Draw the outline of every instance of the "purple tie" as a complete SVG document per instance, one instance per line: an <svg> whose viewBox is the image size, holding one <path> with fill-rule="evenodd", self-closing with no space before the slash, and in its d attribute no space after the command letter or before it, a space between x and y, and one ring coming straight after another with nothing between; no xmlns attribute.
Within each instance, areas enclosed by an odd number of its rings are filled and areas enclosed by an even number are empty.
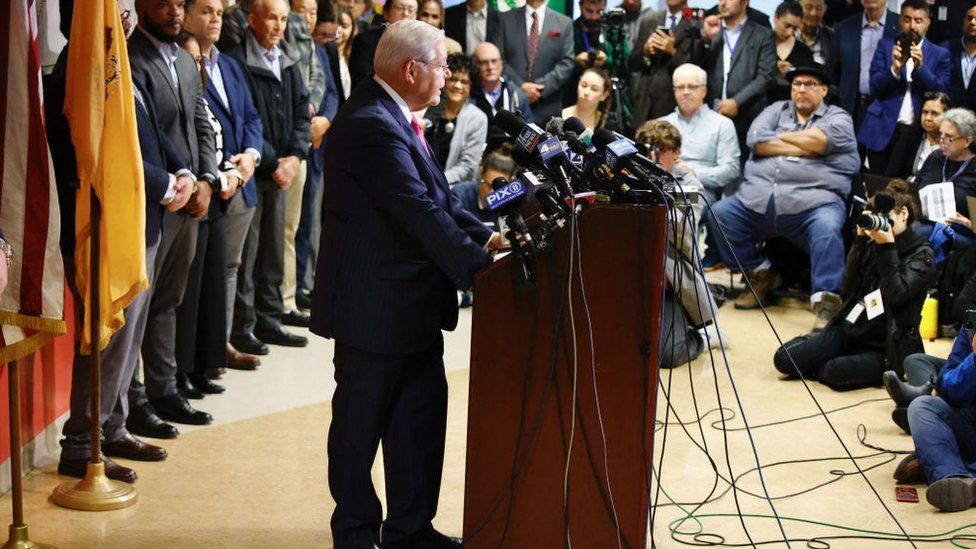
<svg viewBox="0 0 976 549"><path fill-rule="evenodd" d="M533 71L535 59L537 53L539 42L539 34L538 13L533 11L532 16L532 22L528 38L528 55L527 80L531 81L533 76Z"/></svg>

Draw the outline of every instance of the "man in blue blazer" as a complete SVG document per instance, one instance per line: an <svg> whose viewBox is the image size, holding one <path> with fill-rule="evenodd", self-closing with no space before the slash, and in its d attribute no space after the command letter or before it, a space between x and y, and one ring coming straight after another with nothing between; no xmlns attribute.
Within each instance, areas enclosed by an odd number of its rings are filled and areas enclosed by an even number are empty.
<svg viewBox="0 0 976 549"><path fill-rule="evenodd" d="M924 39L929 23L929 7L926 0L905 0L901 7L899 23L902 34L915 37L915 42L911 45L910 54L906 59L896 39L885 38L880 41L872 61L870 76L870 87L873 98L868 107L857 135L858 141L866 147L869 172L883 175L887 167L891 144L895 135L907 132L917 125L925 92L945 92L950 75L949 54L946 50Z"/></svg>
<svg viewBox="0 0 976 549"><path fill-rule="evenodd" d="M972 6L965 14L962 24L962 37L946 42L941 45L949 51L951 72L947 91L952 107L964 107L971 110L976 110L976 79L972 78L974 68L976 68L976 64L970 61L976 57L976 6Z"/></svg>
<svg viewBox="0 0 976 549"><path fill-rule="evenodd" d="M422 123L411 113L437 104L448 72L442 31L416 20L405 20L388 26L376 48L375 76L365 79L347 100L332 124L325 145L324 218L311 310L311 332L336 341L334 359L336 386L328 445L329 484L336 506L331 522L335 548L370 547L381 541L383 548L416 547L460 547L460 542L435 531L430 523L436 512L444 454L447 402L442 330L453 330L457 323L457 290L470 289L475 273L492 262L486 250L500 247L500 237L467 212L454 197L424 137ZM387 500L386 520L369 475L380 441L383 445Z"/></svg>
<svg viewBox="0 0 976 549"><path fill-rule="evenodd" d="M839 105L852 116L856 128L860 126L860 122L871 99L870 84L870 68L876 47L882 38L896 38L899 31L898 14L886 9L884 0L863 0L864 12L846 18L835 26L828 61L828 73L831 83L838 87Z"/></svg>

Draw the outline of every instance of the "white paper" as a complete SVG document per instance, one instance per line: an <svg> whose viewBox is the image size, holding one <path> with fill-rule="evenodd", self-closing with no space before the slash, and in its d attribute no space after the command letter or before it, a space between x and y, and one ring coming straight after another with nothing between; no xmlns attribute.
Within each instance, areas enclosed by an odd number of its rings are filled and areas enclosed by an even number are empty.
<svg viewBox="0 0 976 549"><path fill-rule="evenodd" d="M865 309L862 303L856 303L848 314L846 318L847 322L855 325L858 319Z"/></svg>
<svg viewBox="0 0 976 549"><path fill-rule="evenodd" d="M928 185L918 191L923 213L930 220L944 223L947 217L954 216L957 210L952 182L943 182L936 184Z"/></svg>
<svg viewBox="0 0 976 549"><path fill-rule="evenodd" d="M865 296L864 301L866 307L867 317L870 320L875 318L884 313L884 307L880 289L878 289Z"/></svg>

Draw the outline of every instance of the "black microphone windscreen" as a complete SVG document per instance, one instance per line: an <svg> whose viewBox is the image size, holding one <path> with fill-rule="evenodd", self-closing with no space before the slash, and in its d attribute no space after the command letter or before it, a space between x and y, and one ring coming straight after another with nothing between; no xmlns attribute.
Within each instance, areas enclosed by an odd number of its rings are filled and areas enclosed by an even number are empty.
<svg viewBox="0 0 976 549"><path fill-rule="evenodd" d="M496 114L493 120L496 125L512 138L517 138L521 130L525 125L525 121L517 114L510 111L503 110L499 110Z"/></svg>
<svg viewBox="0 0 976 549"><path fill-rule="evenodd" d="M533 164L533 160L531 154L525 151L518 147L516 147L511 150L511 156L514 161L520 166L526 167Z"/></svg>
<svg viewBox="0 0 976 549"><path fill-rule="evenodd" d="M575 117L569 117L564 120L562 126L563 131L568 132L570 131L580 135L584 133L586 129L585 125L579 118Z"/></svg>
<svg viewBox="0 0 976 549"><path fill-rule="evenodd" d="M545 131L551 134L555 135L559 135L563 133L564 127L564 122L563 118L559 117L552 117L547 123L545 127Z"/></svg>
<svg viewBox="0 0 976 549"><path fill-rule="evenodd" d="M505 178L500 176L495 178L491 183L493 190L497 190L503 187L510 182Z"/></svg>
<svg viewBox="0 0 976 549"><path fill-rule="evenodd" d="M617 140L617 136L611 131L605 128L601 128L594 133L591 139L591 143L596 149L601 150L605 149L607 145Z"/></svg>

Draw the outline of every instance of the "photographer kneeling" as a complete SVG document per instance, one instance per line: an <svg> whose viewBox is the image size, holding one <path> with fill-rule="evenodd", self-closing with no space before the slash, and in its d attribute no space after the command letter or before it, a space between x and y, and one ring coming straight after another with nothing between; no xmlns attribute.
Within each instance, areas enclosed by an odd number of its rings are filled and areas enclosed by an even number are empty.
<svg viewBox="0 0 976 549"><path fill-rule="evenodd" d="M883 371L889 368L900 369L905 356L923 349L918 329L921 308L935 273L932 248L927 240L913 231L911 225L916 218L917 209L908 190L908 184L902 180L892 180L886 190L872 197L858 222L857 236L847 258L842 281L843 304L822 332L796 338L788 342L774 354L774 364L778 371L791 377L796 377L793 361L804 377L815 379L836 390L847 390L881 385Z"/></svg>

